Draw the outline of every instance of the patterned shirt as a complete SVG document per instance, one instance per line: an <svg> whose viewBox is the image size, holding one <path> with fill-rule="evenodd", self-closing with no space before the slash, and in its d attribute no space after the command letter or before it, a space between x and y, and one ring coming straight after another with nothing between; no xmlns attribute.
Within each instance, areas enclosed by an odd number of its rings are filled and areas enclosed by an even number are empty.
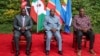
<svg viewBox="0 0 100 56"><path fill-rule="evenodd" d="M87 29L91 29L91 25L90 18L88 16L84 15L84 17L79 17L81 16L77 15L73 18L73 22L74 30Z"/></svg>

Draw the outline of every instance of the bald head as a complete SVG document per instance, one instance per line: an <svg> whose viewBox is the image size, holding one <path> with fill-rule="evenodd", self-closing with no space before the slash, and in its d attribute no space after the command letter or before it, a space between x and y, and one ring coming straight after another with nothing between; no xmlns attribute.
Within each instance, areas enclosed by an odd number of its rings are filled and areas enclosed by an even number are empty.
<svg viewBox="0 0 100 56"><path fill-rule="evenodd" d="M21 10L21 15L24 15L22 16L26 15L26 10L24 9Z"/></svg>
<svg viewBox="0 0 100 56"><path fill-rule="evenodd" d="M55 11L55 9L51 9L50 12L50 16L54 17Z"/></svg>

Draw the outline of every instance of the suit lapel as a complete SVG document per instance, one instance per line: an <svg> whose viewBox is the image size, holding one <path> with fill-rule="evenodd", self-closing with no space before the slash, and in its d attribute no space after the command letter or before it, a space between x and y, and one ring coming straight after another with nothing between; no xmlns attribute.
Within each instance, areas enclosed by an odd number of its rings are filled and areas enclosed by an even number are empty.
<svg viewBox="0 0 100 56"><path fill-rule="evenodd" d="M22 16L20 15L19 14L18 19L20 24L22 27L23 22L22 21ZM25 19L24 26L26 26L28 18L27 20L27 18L29 17L25 16Z"/></svg>
<svg viewBox="0 0 100 56"><path fill-rule="evenodd" d="M20 14L20 21L22 24L22 16Z"/></svg>
<svg viewBox="0 0 100 56"><path fill-rule="evenodd" d="M22 18L20 14L18 17L18 19L21 26L22 26Z"/></svg>

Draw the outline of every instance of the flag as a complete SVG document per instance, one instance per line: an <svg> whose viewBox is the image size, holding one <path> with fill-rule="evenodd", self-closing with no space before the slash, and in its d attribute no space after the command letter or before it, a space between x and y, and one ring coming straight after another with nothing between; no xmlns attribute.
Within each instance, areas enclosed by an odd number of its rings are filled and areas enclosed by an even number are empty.
<svg viewBox="0 0 100 56"><path fill-rule="evenodd" d="M28 0L21 0L21 9L25 9L26 10L26 14L29 15L30 13L30 1Z"/></svg>
<svg viewBox="0 0 100 56"><path fill-rule="evenodd" d="M21 9L25 9L26 4L27 4L26 0L21 0Z"/></svg>
<svg viewBox="0 0 100 56"><path fill-rule="evenodd" d="M50 15L49 14L50 9L56 9L56 13L55 11L56 16L58 16L61 24L62 24L61 14L59 13L63 12L61 10L61 5L60 0L49 0L48 4L47 5L46 15Z"/></svg>
<svg viewBox="0 0 100 56"><path fill-rule="evenodd" d="M44 5L45 0L32 0L31 11L30 10L30 15L34 21L35 22L37 23L37 32L43 29L43 24L44 18L46 14L45 7L45 3Z"/></svg>
<svg viewBox="0 0 100 56"><path fill-rule="evenodd" d="M27 3L25 7L26 13L26 14L30 16L30 9L31 5L30 4L30 0L26 0Z"/></svg>
<svg viewBox="0 0 100 56"><path fill-rule="evenodd" d="M62 5L62 11L61 15L62 13L62 18L64 22L64 26L65 24L64 28L65 32L69 33L70 32L70 28L72 20L72 15L71 4L71 0L63 0L64 2Z"/></svg>

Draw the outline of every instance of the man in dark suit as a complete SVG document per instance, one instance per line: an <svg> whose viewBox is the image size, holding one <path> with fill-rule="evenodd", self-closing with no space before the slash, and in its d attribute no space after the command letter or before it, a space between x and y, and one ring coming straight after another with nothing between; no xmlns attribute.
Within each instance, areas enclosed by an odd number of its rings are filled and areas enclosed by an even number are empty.
<svg viewBox="0 0 100 56"><path fill-rule="evenodd" d="M26 38L27 43L26 48L26 55L29 56L30 54L30 53L31 39L32 41L31 36L31 34L30 30L32 27L33 23L31 19L31 17L27 16L26 13L25 9L22 9L21 12L21 14L15 16L14 23L13 22L14 30L14 40L16 52L15 56L18 56L19 54L19 39L21 34L23 34Z"/></svg>

